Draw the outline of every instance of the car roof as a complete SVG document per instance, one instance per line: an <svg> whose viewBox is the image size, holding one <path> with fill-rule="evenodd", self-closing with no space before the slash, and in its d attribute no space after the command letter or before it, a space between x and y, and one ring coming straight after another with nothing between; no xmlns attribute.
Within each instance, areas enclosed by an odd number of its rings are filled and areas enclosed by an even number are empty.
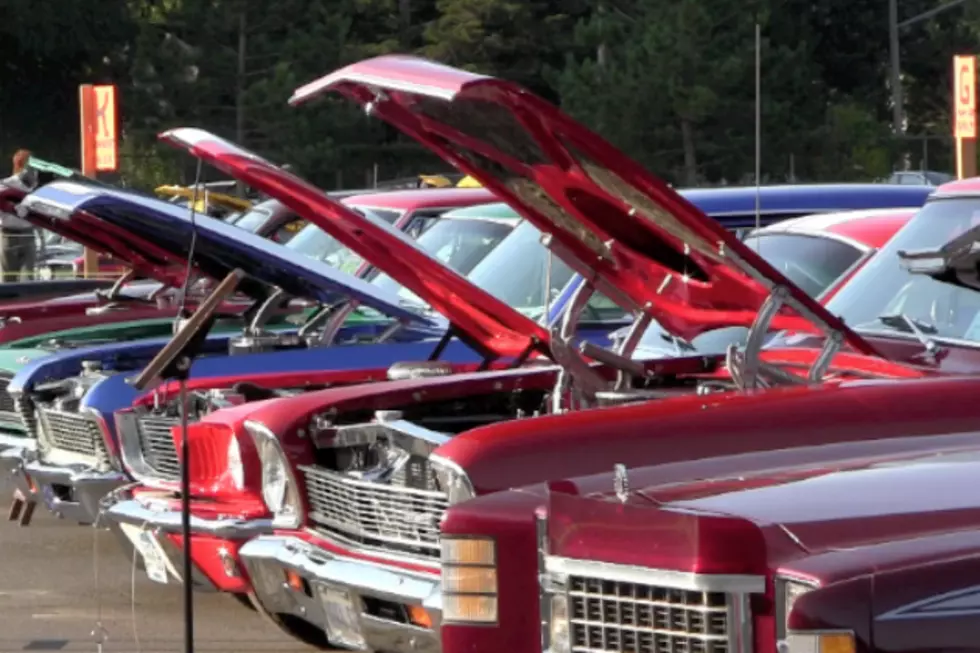
<svg viewBox="0 0 980 653"><path fill-rule="evenodd" d="M352 196L345 199L345 204L374 208L393 209L407 211L420 209L465 206L493 201L494 197L490 191L484 188L428 188L381 192Z"/></svg>
<svg viewBox="0 0 980 653"><path fill-rule="evenodd" d="M789 233L814 236L822 236L835 235L849 241L855 246L864 250L881 247L920 209L913 207L905 208L886 208L816 214L788 220L765 227L754 233L764 234Z"/></svg>
<svg viewBox="0 0 980 653"><path fill-rule="evenodd" d="M756 209L756 196L759 195L759 206L762 213L780 213L801 215L840 210L843 201L855 209L873 209L883 207L904 207L921 205L936 188L928 185L912 185L857 183L841 184L770 185L758 188L751 186L692 189L678 189L679 193L708 214L754 214Z"/></svg>

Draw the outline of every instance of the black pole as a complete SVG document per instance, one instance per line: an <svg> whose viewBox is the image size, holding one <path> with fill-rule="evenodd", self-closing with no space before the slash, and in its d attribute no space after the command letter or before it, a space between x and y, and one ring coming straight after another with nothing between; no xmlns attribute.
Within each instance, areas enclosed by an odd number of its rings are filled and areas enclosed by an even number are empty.
<svg viewBox="0 0 980 653"><path fill-rule="evenodd" d="M193 591L191 579L192 569L192 557L191 553L192 541L190 524L191 520L190 503L190 448L188 442L188 416L186 375L182 375L179 380L179 398L181 409L181 510L183 553L183 597L184 619L184 653L194 653L194 616Z"/></svg>

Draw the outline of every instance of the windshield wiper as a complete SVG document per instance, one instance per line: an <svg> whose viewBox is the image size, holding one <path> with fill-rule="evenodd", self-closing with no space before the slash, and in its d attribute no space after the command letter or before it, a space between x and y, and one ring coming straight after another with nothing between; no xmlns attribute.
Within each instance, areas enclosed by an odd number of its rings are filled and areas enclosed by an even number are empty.
<svg viewBox="0 0 980 653"><path fill-rule="evenodd" d="M669 333L664 331L659 334L661 338L666 342L673 344L678 355L679 355L686 351L689 352L696 352L697 350L695 346L688 341L678 336Z"/></svg>
<svg viewBox="0 0 980 653"><path fill-rule="evenodd" d="M880 315L877 319L883 324L900 331L914 335L924 347L927 355L934 358L941 350L940 346L929 336L939 334L936 326L927 322L911 317L904 313Z"/></svg>

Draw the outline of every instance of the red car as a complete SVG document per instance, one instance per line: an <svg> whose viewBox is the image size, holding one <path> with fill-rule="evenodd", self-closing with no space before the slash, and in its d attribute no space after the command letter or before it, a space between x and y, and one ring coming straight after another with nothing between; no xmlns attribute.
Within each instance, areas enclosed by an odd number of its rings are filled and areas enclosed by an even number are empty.
<svg viewBox="0 0 980 653"><path fill-rule="evenodd" d="M508 200L541 229L556 250L592 281L548 342L549 352L561 365L331 389L212 413L189 430L201 465L195 483L219 487L227 465L210 454L247 432L254 438L243 458L252 504L261 496L266 506L231 511L244 522L273 511L273 524L289 530L281 538L258 538L240 550L261 607L289 629L311 622L335 644L392 649L410 631L417 647L438 646L432 629L440 617L439 605L427 601L438 583L438 520L449 505L472 496L547 477L543 464L561 451L561 464L581 469L601 464L602 456L578 455L585 443L572 432L557 438L560 418L519 419L537 413L693 394L700 380L726 368L724 356L700 357L640 364L627 359L651 317L684 340L727 325L753 325L761 308L767 316L755 330L762 336L770 328L820 329L829 332L826 348L790 351L786 367L757 363L757 335L749 339L746 355L727 361L732 377L745 388L805 379L789 370L806 361L817 381L828 371L858 375L920 377L921 372L882 360L868 343L853 333L769 265L663 185L620 157L601 141L522 90L496 96L451 129L433 121L424 128L415 122L428 100L405 90L423 88L455 101L469 102L460 89L449 88L463 76L478 95L486 90L462 72L398 57L365 62L330 79L367 103L375 94L361 93L359 81L398 89L372 108L422 140L429 131L441 134L427 143L440 153L447 133L457 140L450 158ZM585 300L597 289L644 316L616 354L586 350L605 363L596 367L571 346L569 337ZM529 101L550 131L524 136L515 124L506 124L511 139L527 138L520 154L531 158L543 138L552 157L589 162L585 167L525 162L497 151L492 165L479 158L494 150L455 132L465 124L472 129L504 129L512 102ZM226 549L214 572L238 577L235 552ZM567 145L574 136L574 149L554 146L559 132ZM845 339L855 353L836 353ZM434 83L412 84L430 73ZM786 307L771 306L772 292ZM571 421L606 411L586 411ZM410 102L416 111L404 111L400 102ZM620 206L626 196L634 212ZM547 435L533 426L548 425Z"/></svg>

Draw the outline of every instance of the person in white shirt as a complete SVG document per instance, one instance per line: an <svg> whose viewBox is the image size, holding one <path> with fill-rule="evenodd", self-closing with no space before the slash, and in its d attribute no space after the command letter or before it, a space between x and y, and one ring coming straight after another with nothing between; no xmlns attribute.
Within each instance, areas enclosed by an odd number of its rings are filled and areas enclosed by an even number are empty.
<svg viewBox="0 0 980 653"><path fill-rule="evenodd" d="M35 230L32 224L16 215L9 213L0 213L0 269L3 275L3 281L33 280L37 253ZM21 149L13 155L13 175L0 181L4 185L31 191L27 165L31 152Z"/></svg>

